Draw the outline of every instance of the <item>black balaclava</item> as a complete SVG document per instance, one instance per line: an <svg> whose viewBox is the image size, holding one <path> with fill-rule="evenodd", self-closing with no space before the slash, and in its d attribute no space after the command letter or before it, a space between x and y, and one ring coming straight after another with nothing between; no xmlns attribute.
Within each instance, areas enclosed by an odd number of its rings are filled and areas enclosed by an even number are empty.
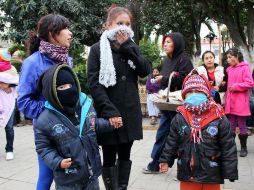
<svg viewBox="0 0 254 190"><path fill-rule="evenodd" d="M69 66L68 66L64 64L56 64L42 74L37 84L37 89L50 104L56 109L62 113L66 116L76 125L77 123L76 115L80 115L80 109L81 108L79 102L80 88L78 79L76 75ZM64 90L57 90L57 87L64 84L71 84L71 88Z"/></svg>
<svg viewBox="0 0 254 190"><path fill-rule="evenodd" d="M71 88L64 90L58 90L56 89L57 93L57 96L65 111L71 111L74 107L74 110L79 99L79 95L77 86L75 82L74 77L70 72L64 69L61 69L58 73L56 81L56 88L58 87L65 84L71 84Z"/></svg>

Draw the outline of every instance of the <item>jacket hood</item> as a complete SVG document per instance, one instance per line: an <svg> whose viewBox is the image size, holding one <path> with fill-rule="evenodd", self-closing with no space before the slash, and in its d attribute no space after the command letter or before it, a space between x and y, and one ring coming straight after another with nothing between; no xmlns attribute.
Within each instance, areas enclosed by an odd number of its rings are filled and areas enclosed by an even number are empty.
<svg viewBox="0 0 254 190"><path fill-rule="evenodd" d="M169 37L173 40L174 44L174 49L173 53L172 58L174 58L183 53L185 48L185 43L184 38L182 34L178 32L176 32L168 34L163 37L162 45L164 45L164 43L166 38Z"/></svg>
<svg viewBox="0 0 254 190"><path fill-rule="evenodd" d="M229 66L227 69L227 71L232 69L233 68L238 67L242 67L246 66L250 67L250 64L248 62L244 61L243 61L238 64L234 66Z"/></svg>
<svg viewBox="0 0 254 190"><path fill-rule="evenodd" d="M240 63L236 65L236 67L247 66L251 65L247 62L243 61L241 62Z"/></svg>
<svg viewBox="0 0 254 190"><path fill-rule="evenodd" d="M64 108L59 99L57 95L56 82L57 77L60 70L63 69L64 69L72 74L76 84L76 86L77 84L79 95L81 91L79 82L77 76L74 72L68 65L64 64L57 64L55 65L54 65L49 69L44 72L39 79L37 86L38 91L41 92L42 96L55 108L58 110L63 110ZM79 103L79 99L76 103L77 104Z"/></svg>

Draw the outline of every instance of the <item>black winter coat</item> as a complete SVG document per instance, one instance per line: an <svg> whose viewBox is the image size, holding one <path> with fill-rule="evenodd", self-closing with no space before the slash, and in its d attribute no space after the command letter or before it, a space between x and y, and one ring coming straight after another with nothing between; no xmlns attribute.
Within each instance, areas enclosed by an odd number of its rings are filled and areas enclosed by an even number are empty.
<svg viewBox="0 0 254 190"><path fill-rule="evenodd" d="M90 106L83 128L81 137L79 137L80 130L66 117L52 107L52 109L47 108L42 112L38 118L35 130L35 138L36 150L45 163L53 172L56 184L61 185L71 185L75 184L86 185L91 180L98 178L101 173L101 162L98 145L96 139L95 129L97 133L104 133L113 130L108 121L101 118L96 118L96 113L92 105ZM67 158L72 158L72 164L67 175L65 169L60 168L61 161ZM83 111L80 117L83 117Z"/></svg>
<svg viewBox="0 0 254 190"><path fill-rule="evenodd" d="M193 65L191 61L187 55L183 54L182 54L180 59L176 61L173 61L167 57L164 62L161 72L161 73L163 76L161 83L161 89L164 89L168 87L168 83L169 77L172 72L174 72L179 73L173 77L171 81L170 90L171 92L182 89L182 85L185 78L190 72L193 68Z"/></svg>
<svg viewBox="0 0 254 190"><path fill-rule="evenodd" d="M129 39L117 49L112 45L111 46L114 66L116 71L116 85L107 88L99 83L100 59L100 47L99 42L95 44L91 47L88 59L88 85L94 102L94 106L99 117L107 118L121 116L123 120L123 127L122 127L107 135L98 135L98 143L102 145L110 144L125 143L135 140L143 139L142 126L142 118L139 94L138 93L138 76L143 77L147 76L151 71L151 63L142 56L138 46L133 41ZM133 62L136 67L135 71L129 66L128 62L129 58Z"/></svg>
<svg viewBox="0 0 254 190"><path fill-rule="evenodd" d="M181 181L188 181L200 183L216 184L220 184L224 183L224 179L230 179L234 180L238 179L237 160L237 154L235 142L230 127L229 122L225 116L221 119L217 119L211 122L202 128L202 134L203 142L194 145L190 140L191 128L181 113L178 113L172 121L168 138L159 161L161 163L168 163L170 168L174 163L174 159L178 158L177 165L177 178ZM192 168L191 166L191 159L193 155L194 161Z"/></svg>

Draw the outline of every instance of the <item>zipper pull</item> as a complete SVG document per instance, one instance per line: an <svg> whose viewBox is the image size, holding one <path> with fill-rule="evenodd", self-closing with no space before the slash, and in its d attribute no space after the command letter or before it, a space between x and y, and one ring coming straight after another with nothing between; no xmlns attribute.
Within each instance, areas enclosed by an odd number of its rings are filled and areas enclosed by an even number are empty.
<svg viewBox="0 0 254 190"><path fill-rule="evenodd" d="M75 117L79 123L80 123L78 114L75 112Z"/></svg>

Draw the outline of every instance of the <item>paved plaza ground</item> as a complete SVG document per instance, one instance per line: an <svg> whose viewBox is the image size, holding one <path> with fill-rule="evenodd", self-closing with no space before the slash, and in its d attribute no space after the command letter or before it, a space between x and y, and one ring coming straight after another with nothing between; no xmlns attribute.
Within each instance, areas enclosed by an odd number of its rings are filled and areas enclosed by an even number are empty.
<svg viewBox="0 0 254 190"><path fill-rule="evenodd" d="M15 127L15 159L12 161L6 161L4 149L5 143L5 134L4 129L0 128L0 190L35 190L35 187L38 173L37 172L37 157L35 151L33 136L33 131L31 126L25 126L21 127ZM156 127L150 127L148 121L144 121L144 139L141 141L136 141L133 146L131 158L133 160L133 164L129 186L129 190L179 190L179 182L175 181L176 171L175 167L165 174L150 175L146 174L142 174L141 170L150 160L150 154L152 146L154 142L156 131L150 129L156 129ZM233 190L253 190L254 186L254 134L249 138L248 147L249 153L247 158L239 158L239 175L240 179L234 183L227 181L222 187L226 190L232 189ZM100 185L102 190L104 190L104 186L100 177ZM239 142L237 138L237 145L239 150ZM53 184L51 190L55 189Z"/></svg>

